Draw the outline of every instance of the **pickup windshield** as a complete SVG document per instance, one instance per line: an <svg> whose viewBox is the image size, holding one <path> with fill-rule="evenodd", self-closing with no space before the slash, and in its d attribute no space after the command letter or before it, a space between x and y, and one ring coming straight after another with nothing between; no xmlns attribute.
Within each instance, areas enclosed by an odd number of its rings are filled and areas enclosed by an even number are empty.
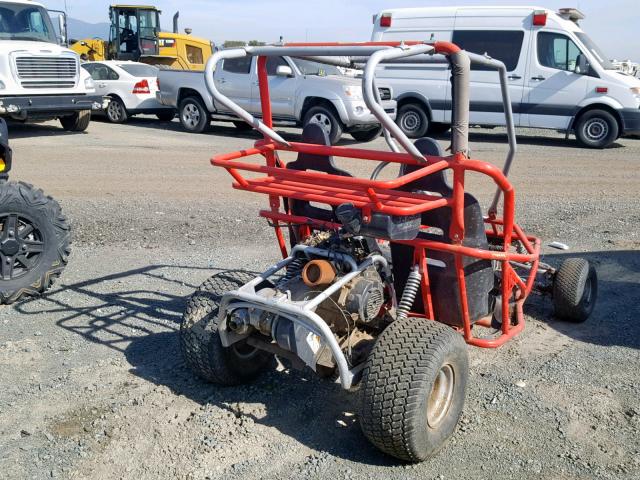
<svg viewBox="0 0 640 480"><path fill-rule="evenodd" d="M47 13L42 7L30 5L7 3L3 2L0 6L0 40L16 40L39 41L51 43L58 43L49 17Z"/></svg>
<svg viewBox="0 0 640 480"><path fill-rule="evenodd" d="M316 62L302 59L294 58L293 60L296 65L300 71L304 75L315 75L319 76L338 75L343 75L337 67Z"/></svg>
<svg viewBox="0 0 640 480"><path fill-rule="evenodd" d="M579 39L589 51L592 55L605 70L615 70L615 68L608 58L596 44L591 39L587 34L580 32L576 32L576 34Z"/></svg>

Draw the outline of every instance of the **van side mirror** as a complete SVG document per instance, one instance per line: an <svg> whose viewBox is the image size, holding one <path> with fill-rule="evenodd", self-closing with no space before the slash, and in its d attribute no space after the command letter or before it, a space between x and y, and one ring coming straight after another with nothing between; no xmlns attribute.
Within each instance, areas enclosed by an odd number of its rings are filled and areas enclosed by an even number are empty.
<svg viewBox="0 0 640 480"><path fill-rule="evenodd" d="M574 69L574 73L582 75L588 75L588 74L590 70L590 65L585 55L581 54L579 54L576 60L576 64Z"/></svg>
<svg viewBox="0 0 640 480"><path fill-rule="evenodd" d="M277 67L276 72L276 76L281 77L294 77L293 72L291 67L286 65L281 65Z"/></svg>

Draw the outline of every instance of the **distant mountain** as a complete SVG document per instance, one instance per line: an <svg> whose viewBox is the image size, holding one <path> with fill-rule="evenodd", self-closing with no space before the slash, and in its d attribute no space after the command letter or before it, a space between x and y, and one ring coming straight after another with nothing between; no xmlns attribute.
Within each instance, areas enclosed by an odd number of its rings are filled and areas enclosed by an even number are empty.
<svg viewBox="0 0 640 480"><path fill-rule="evenodd" d="M70 39L77 40L88 38L98 37L104 39L108 39L109 35L110 23L101 23L93 24L72 18L68 18L67 22L68 36Z"/></svg>

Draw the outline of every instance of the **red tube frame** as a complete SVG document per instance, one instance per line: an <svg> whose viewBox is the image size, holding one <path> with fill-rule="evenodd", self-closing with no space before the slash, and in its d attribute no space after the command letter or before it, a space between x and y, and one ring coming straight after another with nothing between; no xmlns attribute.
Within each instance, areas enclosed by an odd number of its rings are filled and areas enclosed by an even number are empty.
<svg viewBox="0 0 640 480"><path fill-rule="evenodd" d="M235 180L233 186L238 189L267 194L270 200L270 210L261 210L260 215L272 221L282 256L287 257L287 247L281 226L298 227L298 234L309 235L313 228L338 229L340 224L297 216L281 211L280 197L311 201L334 205L349 201L363 210L363 221L367 221L373 211L394 215L413 215L437 208L447 207L452 209L452 222L449 234L452 244L417 238L413 240L395 242L414 246L414 262L419 265L423 279L421 285L425 314L413 313L414 315L435 319L427 266L427 250L447 252L454 256L462 310L461 331L467 343L480 347L495 348L517 335L524 327L523 304L533 287L539 263L540 239L527 236L515 222L515 190L501 170L492 164L468 158L459 153L446 157L429 157L429 164L410 173L392 180L382 181L348 177L314 172L287 170L277 155L277 151L284 151L413 165L421 164L409 154L290 142L290 146L276 145L266 134L264 140L256 142L253 148L216 156L211 159L212 164L226 169ZM491 317L477 320L470 318L467 303L466 282L462 260L464 256L500 262L502 273L501 332L496 338L478 338L473 336L472 325L491 327ZM464 238L464 209L465 175L467 171L477 172L491 178L501 190L504 198L503 216L486 218L487 236L493 243L502 242L502 250L498 251L467 247L461 244ZM401 186L444 169L453 170L453 193L451 199L396 190ZM266 66L267 57L259 56L257 63L263 122L272 128L271 106ZM364 42L360 43L289 43L285 46L398 46L400 42ZM434 42L435 52L449 55L461 50L450 42ZM523 280L512 267L510 261L530 265L528 277ZM250 156L265 157L266 166L239 161ZM263 177L248 179L239 172L246 171L265 174ZM513 240L521 242L527 253L513 252ZM407 46L424 42L402 42Z"/></svg>

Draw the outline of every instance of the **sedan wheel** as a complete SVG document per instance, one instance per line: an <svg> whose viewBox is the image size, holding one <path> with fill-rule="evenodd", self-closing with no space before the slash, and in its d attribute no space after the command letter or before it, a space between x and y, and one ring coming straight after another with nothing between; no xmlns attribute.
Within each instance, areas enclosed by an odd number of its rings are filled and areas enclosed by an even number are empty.
<svg viewBox="0 0 640 480"><path fill-rule="evenodd" d="M112 98L108 105L106 113L109 121L113 123L123 123L128 119L128 115L125 107L121 100L117 98Z"/></svg>

